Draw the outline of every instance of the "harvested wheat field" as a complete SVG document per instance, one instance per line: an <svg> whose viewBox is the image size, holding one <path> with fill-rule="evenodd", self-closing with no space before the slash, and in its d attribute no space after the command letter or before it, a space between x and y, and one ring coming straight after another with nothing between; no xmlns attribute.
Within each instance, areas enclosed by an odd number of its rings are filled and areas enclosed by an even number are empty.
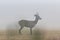
<svg viewBox="0 0 60 40"><path fill-rule="evenodd" d="M29 34L31 33L26 32L28 33L24 33L24 32L21 34L18 33L18 31L13 30L10 30L6 31L0 31L0 40L60 40L60 31L38 31L40 30L34 31L32 35Z"/></svg>

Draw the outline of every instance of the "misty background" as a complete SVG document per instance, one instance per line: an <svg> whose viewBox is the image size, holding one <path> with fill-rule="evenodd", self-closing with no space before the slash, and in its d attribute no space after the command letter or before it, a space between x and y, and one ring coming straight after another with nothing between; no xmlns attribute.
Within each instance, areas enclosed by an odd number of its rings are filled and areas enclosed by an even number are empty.
<svg viewBox="0 0 60 40"><path fill-rule="evenodd" d="M59 30L60 28L60 1L59 3L60 0L0 0L0 29L3 30L7 29L8 25L9 26L13 28L17 28L15 26L15 24L18 24L18 21L22 19L28 20L32 20L31 21L35 19L34 14L36 14L36 11L38 11L40 16L42 19L43 20L40 20L36 26L37 26L41 29L54 30Z"/></svg>

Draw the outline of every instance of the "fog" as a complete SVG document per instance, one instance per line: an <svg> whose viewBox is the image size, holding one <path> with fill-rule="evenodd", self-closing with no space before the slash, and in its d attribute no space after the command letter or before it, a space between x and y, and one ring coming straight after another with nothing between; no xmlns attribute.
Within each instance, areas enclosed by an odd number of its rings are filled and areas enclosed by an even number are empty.
<svg viewBox="0 0 60 40"><path fill-rule="evenodd" d="M41 28L49 30L59 30L60 28L60 10L59 12L60 8L60 4L59 0L0 0L0 29L6 29L8 25L14 24L13 25L15 24L13 23L17 24L15 23L22 19L30 20L34 20L35 19L34 15L36 14L36 10L37 12L38 10L40 17L43 19L39 21L37 25L37 27L38 25L40 29Z"/></svg>

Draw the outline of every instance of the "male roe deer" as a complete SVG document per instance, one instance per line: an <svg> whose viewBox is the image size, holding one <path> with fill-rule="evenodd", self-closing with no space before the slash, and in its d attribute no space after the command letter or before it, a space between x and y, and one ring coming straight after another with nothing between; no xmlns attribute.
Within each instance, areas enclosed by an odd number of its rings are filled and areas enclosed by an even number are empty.
<svg viewBox="0 0 60 40"><path fill-rule="evenodd" d="M21 33L21 30L25 27L29 27L30 28L30 32L32 36L32 29L37 23L39 19L41 20L40 16L37 14L33 15L36 17L34 21L23 20L19 21L19 25L22 27L19 29L19 33Z"/></svg>

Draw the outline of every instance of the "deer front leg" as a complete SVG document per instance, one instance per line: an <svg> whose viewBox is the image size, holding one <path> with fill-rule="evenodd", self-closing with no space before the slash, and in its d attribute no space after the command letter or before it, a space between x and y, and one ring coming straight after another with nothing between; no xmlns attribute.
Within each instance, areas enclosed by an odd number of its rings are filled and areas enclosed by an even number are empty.
<svg viewBox="0 0 60 40"><path fill-rule="evenodd" d="M30 32L32 36L32 28L30 28Z"/></svg>
<svg viewBox="0 0 60 40"><path fill-rule="evenodd" d="M19 30L20 35L21 34L21 30L24 28L22 26Z"/></svg>

